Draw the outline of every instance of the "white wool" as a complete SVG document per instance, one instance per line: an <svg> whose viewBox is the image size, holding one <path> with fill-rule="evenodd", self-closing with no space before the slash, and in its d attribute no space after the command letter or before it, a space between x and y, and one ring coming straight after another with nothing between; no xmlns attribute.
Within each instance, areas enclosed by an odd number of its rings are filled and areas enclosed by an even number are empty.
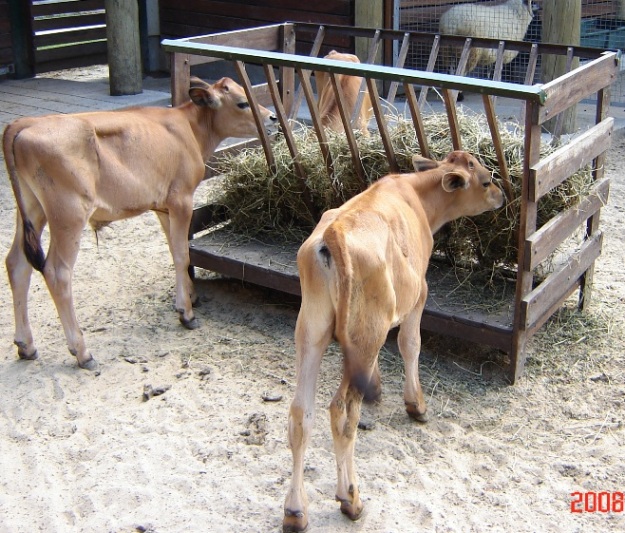
<svg viewBox="0 0 625 533"><path fill-rule="evenodd" d="M481 3L468 3L455 5L442 14L439 23L439 33L445 34L506 40L522 40L533 17L531 0L508 0L503 3L495 5L485 5ZM496 63L497 49L473 48L470 53L467 64L466 74L481 65L490 65ZM503 58L504 63L510 63L516 56L518 51L505 51ZM458 56L459 52L456 48L452 55Z"/></svg>

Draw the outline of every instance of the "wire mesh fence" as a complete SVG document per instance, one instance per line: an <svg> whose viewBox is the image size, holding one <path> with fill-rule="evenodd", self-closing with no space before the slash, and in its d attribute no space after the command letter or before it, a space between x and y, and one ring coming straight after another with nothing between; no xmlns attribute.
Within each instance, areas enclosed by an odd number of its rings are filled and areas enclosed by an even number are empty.
<svg viewBox="0 0 625 533"><path fill-rule="evenodd" d="M487 38L514 41L544 42L543 21L543 0L481 0L469 2L456 0L397 0L400 30L456 35L472 38ZM582 0L579 34L572 32L573 39L579 38L580 46L602 49L625 49L625 0ZM464 65L460 65L462 46L441 48L435 66L436 71L492 80L496 64L497 50L474 47L468 55ZM542 81L541 60L539 56L532 80L527 80L529 53L511 51L504 53L501 67L500 80L520 83L538 83ZM405 65L411 68L426 69L431 49L425 45L415 42L409 49ZM612 88L612 104L625 106L625 79L621 74ZM563 24L571 24L567 17L562 17Z"/></svg>

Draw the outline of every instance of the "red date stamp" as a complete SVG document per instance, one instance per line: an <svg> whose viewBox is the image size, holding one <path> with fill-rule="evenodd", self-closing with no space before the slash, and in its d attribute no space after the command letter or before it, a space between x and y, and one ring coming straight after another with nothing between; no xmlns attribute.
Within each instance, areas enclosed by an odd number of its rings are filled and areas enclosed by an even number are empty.
<svg viewBox="0 0 625 533"><path fill-rule="evenodd" d="M578 492L571 493L571 498L570 509L571 513L622 513L625 509L625 492L610 492L606 491L598 492L591 491L587 492Z"/></svg>

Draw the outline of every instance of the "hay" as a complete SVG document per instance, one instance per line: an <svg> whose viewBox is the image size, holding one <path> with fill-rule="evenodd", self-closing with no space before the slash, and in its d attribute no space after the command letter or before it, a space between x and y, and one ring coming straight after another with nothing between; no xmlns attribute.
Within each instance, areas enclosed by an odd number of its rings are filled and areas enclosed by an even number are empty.
<svg viewBox="0 0 625 533"><path fill-rule="evenodd" d="M270 173L262 148L247 149L233 156L227 156L217 163L216 171L225 176L225 192L220 201L229 211L232 231L250 236L270 235L302 242L315 226L315 221L303 199L303 187L293 168L293 161L284 138L279 138L272 146L276 162L276 173ZM445 258L457 267L468 268L470 272L492 277L494 270L516 270L517 248L517 230L520 218L520 196L523 160L524 135L521 127L515 121L498 124L513 191L513 199L504 208L475 217L460 219L449 224L438 233L435 240L434 255ZM310 192L315 209L321 212L340 205L363 189L355 172L345 135L327 131L329 149L334 163L335 179L330 181L315 132L303 124L294 124L294 135L301 164L306 174L306 186ZM485 116L460 109L457 115L464 149L474 154L486 168L495 169L495 179L499 179L496 153ZM539 226L560 212L575 204L591 185L592 181L589 169L583 169L567 180L539 202L538 217ZM412 172L412 156L420 151L413 124L401 116L387 117L388 129L401 172ZM380 135L373 131L369 137L355 133L368 184L390 172ZM428 135L428 143L433 159L442 159L453 149L446 114L432 113L424 117L424 128ZM555 149L543 142L540 157L546 156Z"/></svg>

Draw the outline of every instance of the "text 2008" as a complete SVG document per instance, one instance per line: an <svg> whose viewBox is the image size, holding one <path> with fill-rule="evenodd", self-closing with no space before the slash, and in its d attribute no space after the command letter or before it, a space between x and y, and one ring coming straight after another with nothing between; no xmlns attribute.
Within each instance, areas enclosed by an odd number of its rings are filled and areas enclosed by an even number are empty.
<svg viewBox="0 0 625 533"><path fill-rule="evenodd" d="M575 492L571 493L571 513L622 513L625 508L624 506L625 502L624 492L609 492L605 491L599 492L589 492Z"/></svg>

